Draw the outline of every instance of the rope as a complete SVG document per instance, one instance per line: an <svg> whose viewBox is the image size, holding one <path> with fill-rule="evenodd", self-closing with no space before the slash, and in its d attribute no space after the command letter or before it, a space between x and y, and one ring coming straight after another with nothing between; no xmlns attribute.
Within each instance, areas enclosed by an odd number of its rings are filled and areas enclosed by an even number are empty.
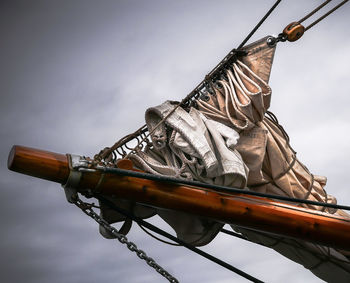
<svg viewBox="0 0 350 283"><path fill-rule="evenodd" d="M161 235L179 244L200 255L239 275L253 282L262 283L264 282L260 280L231 265L193 246L164 231L157 227L145 221L122 209L117 206L112 202L105 198L101 195L94 195L95 198L104 203L112 209L122 214L136 222L141 225L156 233Z"/></svg>
<svg viewBox="0 0 350 283"><path fill-rule="evenodd" d="M280 238L276 239L276 237L274 237L266 233L263 233L255 230L245 229L272 240L277 240L275 241L277 242L272 245L267 245L263 243L259 242L255 242L247 238L240 234L223 228L219 231L221 232L234 237L244 240L248 242L257 244L268 248L272 248L279 243L283 243L292 247L296 249L303 249L303 251L306 251L311 254L318 258L323 257L323 258L319 260L325 261L329 261L336 265L340 268L344 269L340 264L340 263L344 263L349 264L349 261L338 258L331 257L330 252L329 254L330 249L328 246L328 257L323 256L320 254L315 253L314 251L302 245L297 241L293 242L288 241L288 239ZM313 268L307 268L310 270Z"/></svg>
<svg viewBox="0 0 350 283"><path fill-rule="evenodd" d="M238 238L245 240L249 242L253 242L249 240L245 237L238 233L222 228L220 231L221 232L229 235Z"/></svg>
<svg viewBox="0 0 350 283"><path fill-rule="evenodd" d="M279 0L275 2L275 3L269 10L265 15L258 23L253 29L247 36L239 46L237 49L241 49L251 37L257 30L267 18L278 5L281 1L282 0Z"/></svg>
<svg viewBox="0 0 350 283"><path fill-rule="evenodd" d="M128 158L129 157L131 153L135 153L137 148L139 147L139 143L140 144L146 140L159 126L165 122L167 118L171 115L182 105L187 101L191 99L196 93L191 92L189 95L188 95L177 105L163 118L159 121L153 129L147 134L145 136L125 157L126 158Z"/></svg>
<svg viewBox="0 0 350 283"><path fill-rule="evenodd" d="M316 20L308 26L305 28L305 32L306 31L318 23L332 13L343 5L347 2L348 2L348 0L344 0L328 12ZM327 2L326 5L329 1Z"/></svg>
<svg viewBox="0 0 350 283"><path fill-rule="evenodd" d="M175 112L179 107L184 105L188 102L199 93L202 88L204 88L208 81L212 81L217 74L220 73L225 66L235 60L236 60L237 56L241 56L246 55L246 52L238 49L232 49L219 63L208 75L206 75L205 79L200 83L175 107L163 118L156 125L152 130L141 139L138 143L124 158L128 158L130 154L136 152L136 150L142 142L146 141L149 136ZM113 150L109 150L110 154ZM141 130L144 126L140 128Z"/></svg>
<svg viewBox="0 0 350 283"><path fill-rule="evenodd" d="M240 189L212 184L189 180L176 178L168 176L159 175L155 175L147 173L140 172L121 169L117 168L103 167L97 167L96 169L101 171L107 173L123 176L132 177L149 180L163 182L171 183L179 185L181 184L185 185L194 186L205 189L211 189L217 192L230 194L235 193L245 195L251 195L266 198L286 201L290 202L301 203L318 206L328 207L337 209L350 210L350 206L334 204L330 203L325 203L314 201L288 197L269 194L261 193L260 192L248 191Z"/></svg>
<svg viewBox="0 0 350 283"><path fill-rule="evenodd" d="M213 79L222 69L222 67L228 63L237 56L241 55L245 55L244 51L240 50L267 18L282 0L277 0L276 2L269 10L242 42L237 49L231 50L225 57L205 78L198 86L183 99L179 104L158 123L149 133L145 135L131 151L126 156L126 158L137 149L142 142L146 141L149 136L172 114L176 111L177 108L186 103L191 99L206 85L213 80ZM126 140L122 139L114 144L111 148L106 149L106 151L95 156L95 159L107 157L109 155L121 145L121 143ZM134 133L134 134L140 131L146 132L144 131L146 125L144 125ZM131 140L133 138L133 134L126 136L127 140Z"/></svg>
<svg viewBox="0 0 350 283"><path fill-rule="evenodd" d="M145 227L144 227L139 223L137 223L140 228L147 234L153 238L163 243L174 246L181 246L180 244L167 241L164 240L154 235L148 231L147 231Z"/></svg>
<svg viewBox="0 0 350 283"><path fill-rule="evenodd" d="M188 102L200 92L200 90L207 86L222 69L223 66L225 65L236 56L244 55L242 50L240 50L257 30L272 12L278 5L282 0L277 0L275 3L247 36L242 42L237 49L231 50L225 58L218 64L192 92L188 95L165 117L155 126L153 130L144 136L141 141L138 141L138 143L126 156L128 157L130 153L134 152L138 148L141 143L147 140L150 135L154 132L157 127L164 123L167 118L180 106ZM114 144L111 148L107 148L104 152L101 152L95 156L95 160L102 159L113 153L113 151L127 142L134 138L136 134L141 133L145 133L147 130L146 125L143 125L142 127L132 134L125 137ZM349 0L344 0L318 19L305 28L305 32L306 31L318 23L343 5ZM313 15L330 2L332 0L327 0L321 4L308 14L298 21L300 23L304 21ZM281 33L278 38L275 39L274 43L280 41L284 41L287 39Z"/></svg>
<svg viewBox="0 0 350 283"><path fill-rule="evenodd" d="M333 0L327 0L317 7L312 11L308 14L298 21L298 23L301 23L310 17L326 5Z"/></svg>

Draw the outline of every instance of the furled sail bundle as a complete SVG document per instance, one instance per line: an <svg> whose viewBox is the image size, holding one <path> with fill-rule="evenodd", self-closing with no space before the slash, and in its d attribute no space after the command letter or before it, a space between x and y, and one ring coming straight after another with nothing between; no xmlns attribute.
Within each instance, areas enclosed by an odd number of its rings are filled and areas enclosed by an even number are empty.
<svg viewBox="0 0 350 283"><path fill-rule="evenodd" d="M296 153L290 146L288 136L273 114L269 111L271 96L271 89L268 84L275 48L267 44L266 38L245 47L247 55L234 61L218 79L207 85L199 99L190 105L185 107L177 102L168 101L145 112L146 124L152 140L144 148L140 148L128 155L135 168L152 174L169 176L271 194L328 203L336 203L336 199L325 191L326 177L313 175L296 157ZM273 248L278 252L309 269L318 277L329 282L350 282L350 261L345 252L299 240L285 239L269 234L238 227L232 227L251 241ZM178 238L197 246L204 245L210 242L225 224L169 210L152 208L142 205L137 205L121 200L112 200L118 205L131 211L139 217L145 218L157 214L162 218L175 230ZM109 223L125 220L124 216L110 210L101 203L101 213ZM302 205L310 209L350 218L344 211L311 205ZM108 233L101 228L102 235L109 237Z"/></svg>

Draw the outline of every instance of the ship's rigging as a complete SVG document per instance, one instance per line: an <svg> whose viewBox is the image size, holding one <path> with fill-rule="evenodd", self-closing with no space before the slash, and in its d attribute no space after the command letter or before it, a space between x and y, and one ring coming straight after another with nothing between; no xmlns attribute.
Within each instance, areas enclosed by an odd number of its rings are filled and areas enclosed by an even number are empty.
<svg viewBox="0 0 350 283"><path fill-rule="evenodd" d="M110 153L111 155L114 151L122 155L127 156L128 154L125 155L126 151L123 150L123 146L126 146L124 142L126 141L124 139L122 143L118 142L118 146L114 146L102 152L101 155L97 156L96 158L100 163L105 157L106 165L108 165L108 162L113 161L113 158L108 158ZM184 105L190 101L193 97L196 99L205 96L205 91L204 87L208 89L208 85L210 84L211 77L209 76L204 80L202 86L201 84L185 99L187 100L180 104ZM128 136L127 141L130 137L133 138L137 138L141 137L140 142L145 141L151 133L145 134L146 132L144 127L142 127L141 130L136 132L137 134L132 136ZM282 41L286 39L286 34L279 36L275 38L270 39L271 44L276 44L277 41ZM230 51L229 55L233 55L235 56L241 52L238 47L238 51L235 50L231 53ZM345 206L333 206L336 208L349 209L349 207ZM344 1L338 5L338 6L343 4L348 1ZM226 64L232 59L228 58ZM136 148L130 148L131 152ZM326 4L331 1L327 1L322 5ZM281 1L277 1L275 5L276 5ZM322 204L316 203L318 206ZM309 27L313 26L312 23ZM163 122L167 119L164 118ZM248 38L244 41L246 41L250 38ZM218 187L214 188L218 190ZM222 64L219 69L223 66ZM307 30L308 28L304 29Z"/></svg>
<svg viewBox="0 0 350 283"><path fill-rule="evenodd" d="M115 163L118 156L125 158L130 158L130 154L135 153L139 149L143 147L141 143L149 143L148 139L156 129L170 117L180 106L188 108L196 104L197 99L207 100L208 95L214 93L214 89L213 84L217 83L225 74L225 70L229 69L233 62L237 61L237 59L248 54L244 49L245 45L252 36L279 4L282 0L278 0L268 11L237 48L230 51L225 57L212 71L208 73L203 81L175 107L169 112L150 130L145 125L132 134L129 135L116 142L111 148L106 148L94 157L95 161L101 163L102 160L107 167L109 163ZM327 0L319 5L313 10L298 21L290 23L284 29L277 37L270 37L266 39L269 46L274 46L279 42L284 42L286 41L293 42L301 38L303 34L322 20L346 3L349 0L344 0L324 14L305 27L300 24L311 17L330 2L332 0ZM261 282L260 280L251 276L240 270L228 265L227 268L249 280L256 282ZM272 113L268 111L270 118L281 130L287 141L289 147L289 137ZM299 203L304 201L308 202L308 200L294 199L287 198L283 200ZM125 144L136 139L137 143L134 148L130 148ZM288 170L292 167L297 159L294 156ZM218 186L213 185L212 189L221 191ZM342 207L349 211L349 206L340 206L336 208ZM262 194L266 197L274 197L271 195ZM314 176L311 174L313 183ZM328 205L326 196L326 206ZM316 206L321 204L316 202ZM177 182L175 177L173 181ZM126 216L130 219L130 215ZM220 264L225 266L225 263ZM110 203L109 206L114 205Z"/></svg>

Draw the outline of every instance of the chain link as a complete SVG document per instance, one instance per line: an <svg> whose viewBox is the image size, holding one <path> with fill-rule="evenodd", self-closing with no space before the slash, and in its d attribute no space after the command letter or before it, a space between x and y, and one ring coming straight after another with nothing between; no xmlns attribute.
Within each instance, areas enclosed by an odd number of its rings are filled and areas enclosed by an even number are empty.
<svg viewBox="0 0 350 283"><path fill-rule="evenodd" d="M95 205L82 201L77 195L73 202L74 204L81 209L84 213L92 218L99 224L114 236L117 238L120 243L125 244L130 251L135 252L140 259L145 260L148 265L153 268L170 282L173 283L179 283L179 281L169 273L166 270L156 263L154 259L148 256L143 250L139 249L136 244L128 240L126 236L118 232L117 229L112 226L106 221L97 214L92 208Z"/></svg>

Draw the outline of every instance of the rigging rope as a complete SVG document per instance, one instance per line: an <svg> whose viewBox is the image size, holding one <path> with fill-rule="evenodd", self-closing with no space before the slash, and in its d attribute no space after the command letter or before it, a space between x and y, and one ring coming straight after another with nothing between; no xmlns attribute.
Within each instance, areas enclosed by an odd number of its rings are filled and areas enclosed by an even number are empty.
<svg viewBox="0 0 350 283"><path fill-rule="evenodd" d="M179 185L181 184L186 185L195 186L204 189L211 189L217 192L230 194L235 193L246 195L251 195L266 198L281 200L291 202L300 203L318 206L333 208L337 209L350 210L350 206L334 204L330 203L325 203L314 201L308 200L275 195L245 190L229 187L189 180L176 178L168 176L158 175L116 168L99 166L95 168L105 173L115 174L116 175L132 177L150 180L171 183Z"/></svg>
<svg viewBox="0 0 350 283"><path fill-rule="evenodd" d="M165 117L155 126L153 130L144 136L137 146L135 146L127 156L132 152L135 152L139 144L147 140L147 139L157 127L159 127L176 109L182 105L187 103L194 97L196 97L207 83L212 81L217 74L230 60L234 59L238 56L244 55L244 51L240 50L257 30L272 12L278 5L282 0L277 0L275 3L242 42L237 49L231 50L225 58L207 75L203 81L199 83L195 89L189 94ZM297 39L301 37L304 32L312 27L346 3L349 0L344 0L328 12L312 23L308 26L306 28L302 27L302 33ZM95 159L99 161L114 153L112 152L118 149L117 148L121 146L122 140L120 140L111 147L104 150L95 156ZM304 21L313 15L322 8L332 0L327 0L312 11L297 22L294 22L301 26L300 23ZM287 35L284 33L280 33L277 38L271 38L268 40L270 45L274 45L278 42L287 40ZM146 125L144 125L133 134L140 132L145 133ZM291 24L287 26L293 27Z"/></svg>
<svg viewBox="0 0 350 283"><path fill-rule="evenodd" d="M305 28L305 32L306 31L318 23L332 13L343 5L347 2L349 1L347 0L345 0L343 1L329 11ZM321 8L325 5L331 1L327 1L321 5L322 7L318 8L318 7L314 10L310 16L316 12ZM308 18L308 17L305 16L302 20L302 21Z"/></svg>
<svg viewBox="0 0 350 283"><path fill-rule="evenodd" d="M163 243L174 246L183 246L180 244L167 241L164 240L154 235L148 231L147 230L146 228L139 223L137 221L138 226L147 234L153 238Z"/></svg>
<svg viewBox="0 0 350 283"><path fill-rule="evenodd" d="M301 23L313 15L322 8L330 2L333 0L328 0L326 1L321 4L308 14L298 21L300 23Z"/></svg>
<svg viewBox="0 0 350 283"><path fill-rule="evenodd" d="M137 172L114 168L109 168L103 167L103 172L152 180L197 186L203 189L212 189L219 192L230 193L234 192L240 194L253 195L268 198L314 205L339 209L350 210L350 206L339 205L286 197L260 193L221 186L207 184L195 181L191 181L169 177ZM140 135L142 139L126 156L127 158L131 152L135 152L141 143L147 141L148 137L172 114L181 106L189 102L192 98L196 98L207 84L213 82L216 75L224 67L238 56L243 55L241 49L258 29L282 0L277 0L275 3L236 49L231 50L227 56L216 66L194 90L190 93L169 113L148 133L146 134L147 129L144 124L139 130L134 133L142 132L144 138ZM138 223L141 228L148 234L165 243L176 245L162 240L149 233L144 227L146 227L152 231L164 236L181 245L234 272L253 282L263 282L258 279L200 250L189 244L182 241L153 225L124 211L102 196L94 196L99 200L115 210ZM344 0L339 4L305 28L303 27L302 34L297 39L306 31L318 23L347 2L349 0ZM126 143L121 140L106 150L102 153L98 154L96 159L100 161L114 152L117 148ZM332 0L327 0L297 22L299 25L329 3ZM285 41L287 38L286 34L282 33L271 43L274 44L280 41ZM246 238L239 234L223 229L222 232L247 240ZM126 137L127 139L134 134L132 134Z"/></svg>
<svg viewBox="0 0 350 283"><path fill-rule="evenodd" d="M265 15L258 23L253 29L246 37L238 47L237 49L239 50L240 49L244 46L251 37L257 30L267 18L273 11L278 5L281 1L282 0L279 0L275 2L275 3L269 10Z"/></svg>
<svg viewBox="0 0 350 283"><path fill-rule="evenodd" d="M167 118L171 115L181 106L187 103L191 99L200 93L201 89L203 89L204 85L213 80L216 75L220 72L225 65L233 60L235 60L237 56L245 55L245 52L241 50L241 49L267 18L273 11L282 0L277 0L275 3L242 42L237 49L232 49L216 67L207 75L206 75L205 79L196 86L193 91L192 91L171 111L148 133L145 135L139 143L144 142L160 125L164 123ZM96 158L102 159L110 154L119 147L121 141L117 141L112 147L105 150L102 154L102 156L97 155ZM131 153L135 152L138 147L138 144L127 154L127 158ZM145 126L144 124L138 131L142 130Z"/></svg>
<svg viewBox="0 0 350 283"><path fill-rule="evenodd" d="M255 242L243 236L243 235L233 231L223 228L219 231L230 236L238 238L246 241L252 243L260 245L268 248L272 248L274 246L278 243L283 243L298 249L303 248L301 249L306 250L311 254L318 257L320 256L310 249L307 248L297 243L287 242L285 238L280 238L276 239L276 237L274 237L268 234L259 232L255 230L254 233L255 233L276 241L277 242L271 245L264 244L260 242ZM174 246L182 246L182 245L167 241L161 239L148 231L139 223L137 223L142 230L147 234L153 238L163 243ZM346 262L348 261L337 258L328 258L326 259L324 258L319 260L322 260L320 261L327 260L331 262L341 268L342 267L338 264L341 263L348 263ZM250 229L244 228L248 230Z"/></svg>
<svg viewBox="0 0 350 283"><path fill-rule="evenodd" d="M227 234L231 236L235 236L234 237L242 239L250 242L253 242L249 240L245 237L238 233L222 228L220 231L221 232Z"/></svg>
<svg viewBox="0 0 350 283"><path fill-rule="evenodd" d="M97 199L105 204L110 208L120 213L152 231L165 237L179 244L200 255L239 275L253 282L260 283L264 282L260 280L231 265L197 248L192 245L185 242L153 225L152 224L141 219L115 205L115 204L107 199L101 195L94 194L93 197L97 198Z"/></svg>
<svg viewBox="0 0 350 283"><path fill-rule="evenodd" d="M244 55L244 53L241 49L267 18L278 5L282 0L277 0L275 3L247 36L237 48L230 51L225 57L205 78L202 82L198 84L196 88L192 91L169 113L153 128L151 132L145 134L145 130L146 125L143 125L139 130L134 133L142 131L145 135L142 139L127 155L127 157L131 153L136 151L140 143L145 142L150 135L172 114L179 107L186 104L193 98L199 95L204 87L209 82L213 81L215 77L222 69L226 64L240 56ZM343 5L349 0L344 0L325 14L305 28L299 24L304 21L313 15L322 8L332 0L327 0L297 22L295 22L298 26L298 27L302 27L302 31L300 35L298 34L297 38L291 41L297 40L301 37L303 33L318 23ZM121 142L122 141L118 141L111 147L96 155L96 159L103 159L109 155L120 146ZM285 28L284 32L280 34L277 38L268 40L273 45L280 41L290 40L285 32L288 28ZM298 28L291 24L286 27L292 28Z"/></svg>
<svg viewBox="0 0 350 283"><path fill-rule="evenodd" d="M338 258L331 257L327 258L318 254L317 254L312 250L306 247L295 241L296 242L291 242L284 238L277 238L270 235L269 234L254 230L255 235L256 234L263 235L261 236L277 241L271 245L264 244L260 242L254 242L240 234L236 232L234 232L223 228L219 231L221 232L228 235L253 243L269 248L273 248L276 244L281 243L294 247L296 249L302 249L317 257L321 257L320 260L321 261L327 260L335 264L340 268L343 268L338 264L343 263L349 263L347 262L349 261ZM249 229L244 228L248 231Z"/></svg>
<svg viewBox="0 0 350 283"><path fill-rule="evenodd" d="M284 42L287 40L291 42L295 41L301 38L305 32L314 26L329 15L346 3L349 0L344 0L337 5L331 9L326 13L317 19L306 27L304 27L301 23L308 19L326 5L331 2L331 0L327 0L321 4L305 16L298 21L294 22L291 23L284 28L283 32L278 35L278 37L270 40L270 45L273 45L280 41Z"/></svg>

